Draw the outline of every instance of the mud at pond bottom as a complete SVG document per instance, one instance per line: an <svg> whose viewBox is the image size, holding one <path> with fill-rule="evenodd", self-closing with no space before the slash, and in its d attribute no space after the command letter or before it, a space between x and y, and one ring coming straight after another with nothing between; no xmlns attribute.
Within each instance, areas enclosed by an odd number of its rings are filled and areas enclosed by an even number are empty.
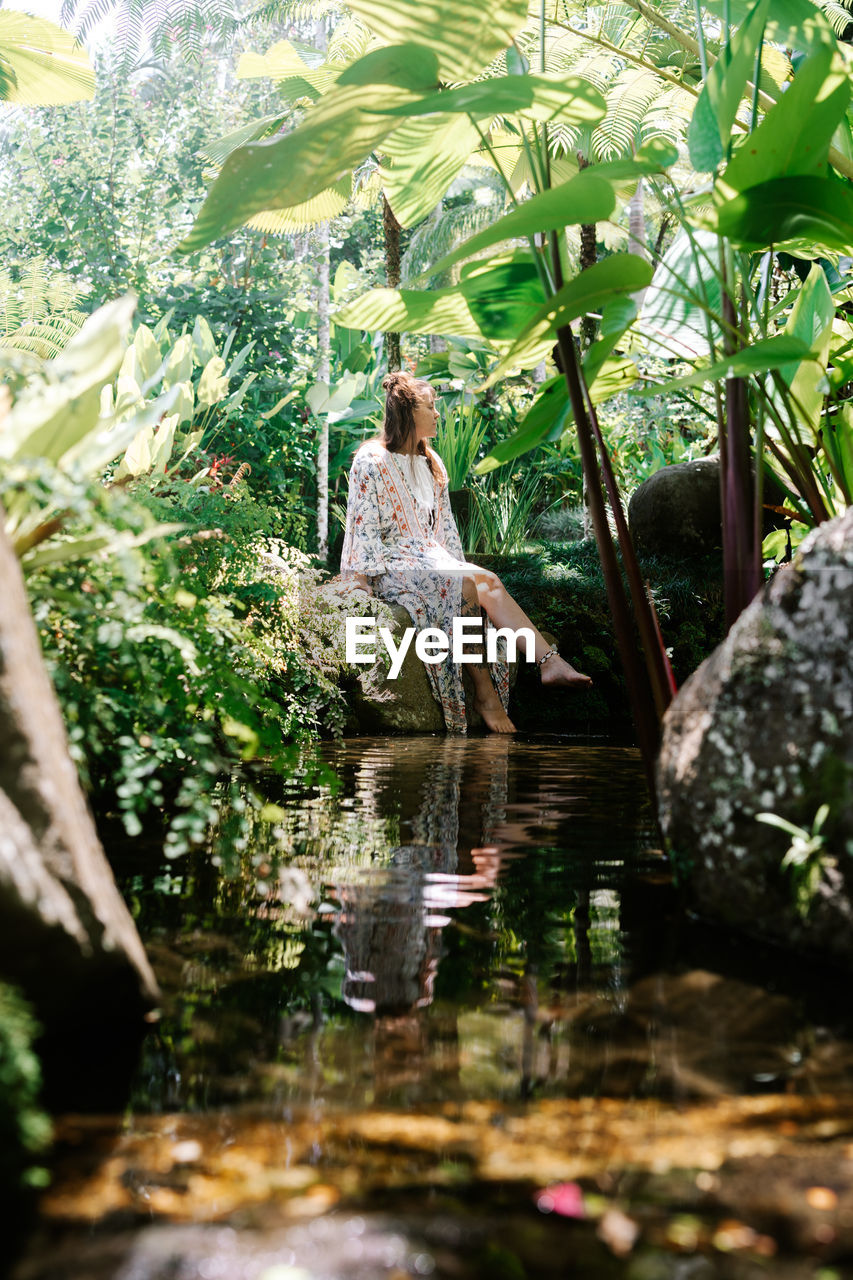
<svg viewBox="0 0 853 1280"><path fill-rule="evenodd" d="M700 1280L704 1277L836 1277L853 1275L853 1097L765 1095L684 1107L606 1099L537 1102L521 1108L487 1102L448 1106L423 1114L368 1109L356 1115L304 1108L281 1122L243 1112L136 1117L123 1133L113 1120L67 1117L59 1124L56 1180L43 1199L41 1226L13 1280L356 1280L438 1278L629 1277L633 1280Z"/></svg>

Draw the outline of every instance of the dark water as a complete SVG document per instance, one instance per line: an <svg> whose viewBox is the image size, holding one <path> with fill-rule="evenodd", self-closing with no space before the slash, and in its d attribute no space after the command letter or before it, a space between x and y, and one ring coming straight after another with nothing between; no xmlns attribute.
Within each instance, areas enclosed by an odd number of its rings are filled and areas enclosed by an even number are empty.
<svg viewBox="0 0 853 1280"><path fill-rule="evenodd" d="M139 847L114 859L164 992L162 1016L147 1038L126 1117L66 1119L61 1128L57 1175L21 1278L117 1275L126 1280L230 1276L259 1280L348 1280L352 1277L629 1275L637 1277L765 1274L771 1268L833 1280L853 1254L853 1099L847 1009L750 947L731 947L681 914L651 817L640 760L632 749L553 738L491 738L352 739L324 746L322 769L309 764L253 822L253 836L240 848L227 814L209 847L169 865Z"/></svg>

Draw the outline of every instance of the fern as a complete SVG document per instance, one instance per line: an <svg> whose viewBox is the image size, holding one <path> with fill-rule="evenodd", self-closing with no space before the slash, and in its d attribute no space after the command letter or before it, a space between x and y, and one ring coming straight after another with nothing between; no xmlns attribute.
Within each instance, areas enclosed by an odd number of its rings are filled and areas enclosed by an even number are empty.
<svg viewBox="0 0 853 1280"><path fill-rule="evenodd" d="M620 73L606 97L607 109L605 117L593 132L592 139L595 152L600 159L606 160L631 153L640 138L645 117L662 89L662 82L651 72L640 68L630 67Z"/></svg>
<svg viewBox="0 0 853 1280"><path fill-rule="evenodd" d="M853 11L841 0L816 0L817 5L822 11L832 26L838 38L850 43L853 32Z"/></svg>
<svg viewBox="0 0 853 1280"><path fill-rule="evenodd" d="M177 47L183 58L189 62L197 61L205 44L211 40L231 35L238 26L238 15L231 0L63 0L60 12L60 22L73 30L79 40L84 41L97 26L113 16L116 21L116 44L121 51L119 61L122 68L128 70L149 55L159 58L170 56Z"/></svg>
<svg viewBox="0 0 853 1280"><path fill-rule="evenodd" d="M83 290L67 277L48 274L44 259L37 257L28 262L19 280L15 281L8 270L0 268L0 347L30 352L45 359L57 354L82 326L87 316L76 307Z"/></svg>
<svg viewBox="0 0 853 1280"><path fill-rule="evenodd" d="M414 231L401 261L401 275L404 285L428 270L429 266L450 251L458 244L493 222L503 209L503 194L493 190L491 200L481 203L469 203L450 208L439 206L433 214Z"/></svg>
<svg viewBox="0 0 853 1280"><path fill-rule="evenodd" d="M51 359L60 353L67 344L79 331L87 318L86 313L75 312L68 316L53 316L43 322L28 322L16 331L5 335L0 335L0 347L30 352L42 359Z"/></svg>

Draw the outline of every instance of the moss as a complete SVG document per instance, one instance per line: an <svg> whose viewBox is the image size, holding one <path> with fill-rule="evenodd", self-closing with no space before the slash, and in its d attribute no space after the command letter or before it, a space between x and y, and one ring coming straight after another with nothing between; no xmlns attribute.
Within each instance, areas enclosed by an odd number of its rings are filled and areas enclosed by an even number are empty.
<svg viewBox="0 0 853 1280"><path fill-rule="evenodd" d="M540 630L555 634L561 653L596 680L591 692L573 694L571 698L549 698L530 669L523 665L513 704L513 716L520 729L565 729L584 732L630 721L629 707L609 611L605 586L595 545L589 542L551 542L530 553L489 561L509 590ZM722 640L724 633L724 603L719 556L712 556L683 565L649 558L640 563L644 579L650 581L664 639L670 654L677 682L681 684Z"/></svg>

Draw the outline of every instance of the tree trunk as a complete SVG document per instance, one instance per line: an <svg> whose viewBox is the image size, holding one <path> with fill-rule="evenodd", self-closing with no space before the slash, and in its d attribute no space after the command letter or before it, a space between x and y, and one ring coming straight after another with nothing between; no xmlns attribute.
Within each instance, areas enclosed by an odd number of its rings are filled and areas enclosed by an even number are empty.
<svg viewBox="0 0 853 1280"><path fill-rule="evenodd" d="M318 356L317 377L319 382L330 383L330 248L329 222L324 222L318 226L319 254L317 296L318 328ZM317 454L317 532L318 554L324 560L328 553L329 505L329 430L328 417L324 415L320 427Z"/></svg>
<svg viewBox="0 0 853 1280"><path fill-rule="evenodd" d="M631 252L648 262L650 257L646 237L646 227L644 213L644 191L643 180L640 179L629 203L629 247ZM639 310L642 305L646 290L644 289L631 295Z"/></svg>
<svg viewBox="0 0 853 1280"><path fill-rule="evenodd" d="M0 508L0 760L0 977L19 986L33 1006L45 1033L47 1091L51 1102L59 1098L83 1108L91 1092L103 1088L99 1101L115 1095L117 1054L126 1057L128 1040L138 1038L144 1012L158 1000L158 988L133 921L119 893L90 816L69 751L61 712L44 666L20 568L3 529L3 512Z"/></svg>
<svg viewBox="0 0 853 1280"><path fill-rule="evenodd" d="M580 255L579 266L581 271L585 270L597 263L596 232L596 224L580 224ZM586 315L581 319L580 332L581 347L584 352L591 346L595 339L597 327L594 317ZM589 166L589 160L582 152L578 152L577 157L580 171Z"/></svg>
<svg viewBox="0 0 853 1280"><path fill-rule="evenodd" d="M383 192L383 217L385 252L386 284L390 288L398 288L400 281L400 234L401 228L386 197ZM390 332L384 335L388 370L395 371L401 369L401 334Z"/></svg>

